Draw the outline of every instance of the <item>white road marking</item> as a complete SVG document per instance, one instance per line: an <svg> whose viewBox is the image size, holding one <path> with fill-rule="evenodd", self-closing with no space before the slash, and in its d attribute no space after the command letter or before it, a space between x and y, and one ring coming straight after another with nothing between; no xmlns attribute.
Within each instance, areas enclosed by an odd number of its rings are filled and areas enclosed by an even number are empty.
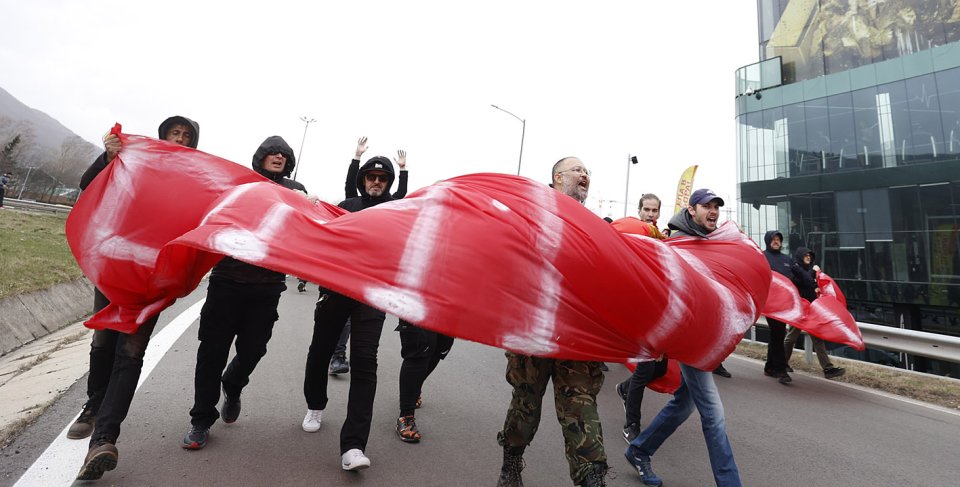
<svg viewBox="0 0 960 487"><path fill-rule="evenodd" d="M79 415L70 420L58 436L16 483L14 487L55 486L60 485L67 486L72 485L88 449L88 439L72 440L65 438L69 428ZM144 357L144 361L137 389L142 385L162 358L170 348L199 316L202 306L205 301L204 297L174 319L150 340Z"/></svg>

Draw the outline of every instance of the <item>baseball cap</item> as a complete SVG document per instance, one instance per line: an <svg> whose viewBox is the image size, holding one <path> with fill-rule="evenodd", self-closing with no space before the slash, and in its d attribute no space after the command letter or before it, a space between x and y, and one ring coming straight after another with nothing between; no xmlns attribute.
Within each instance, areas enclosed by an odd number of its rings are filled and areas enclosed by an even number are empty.
<svg viewBox="0 0 960 487"><path fill-rule="evenodd" d="M712 190L706 188L702 188L693 192L689 200L689 205L694 206L698 204L705 204L714 200L718 200L718 205L722 207L725 204L723 199L716 195Z"/></svg>

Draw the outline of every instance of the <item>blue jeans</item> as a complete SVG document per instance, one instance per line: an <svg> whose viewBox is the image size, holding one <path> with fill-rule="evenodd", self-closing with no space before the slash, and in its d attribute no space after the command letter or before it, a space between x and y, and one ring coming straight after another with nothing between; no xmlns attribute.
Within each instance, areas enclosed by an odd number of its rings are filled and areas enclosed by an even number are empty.
<svg viewBox="0 0 960 487"><path fill-rule="evenodd" d="M627 449L639 454L652 456L669 436L691 415L695 407L700 412L703 431L715 480L717 486L741 486L741 481L732 450L725 429L725 420L723 406L711 372L700 370L681 363L682 383L673 398L631 444Z"/></svg>

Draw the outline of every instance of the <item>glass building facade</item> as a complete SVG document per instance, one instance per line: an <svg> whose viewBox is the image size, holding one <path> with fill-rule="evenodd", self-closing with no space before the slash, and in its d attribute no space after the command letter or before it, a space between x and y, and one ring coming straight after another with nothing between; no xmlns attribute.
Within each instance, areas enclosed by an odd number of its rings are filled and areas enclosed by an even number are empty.
<svg viewBox="0 0 960 487"><path fill-rule="evenodd" d="M761 62L737 72L738 194L741 223L752 238L761 243L766 230L776 229L783 233L788 252L803 246L815 251L817 263L840 284L856 320L960 336L960 7L956 1L928 0L883 1L871 0L758 0ZM910 358L911 368L953 375L960 374L959 366Z"/></svg>

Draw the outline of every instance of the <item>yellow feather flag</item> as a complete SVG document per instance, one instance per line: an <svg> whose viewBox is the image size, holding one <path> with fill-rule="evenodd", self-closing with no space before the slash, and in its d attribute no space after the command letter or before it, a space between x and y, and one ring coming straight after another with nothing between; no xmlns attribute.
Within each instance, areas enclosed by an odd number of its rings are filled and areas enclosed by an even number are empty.
<svg viewBox="0 0 960 487"><path fill-rule="evenodd" d="M686 208L693 190L693 184L695 173L699 165L694 165L687 168L682 174L679 180L676 195L675 211L674 214L678 214L681 210Z"/></svg>

